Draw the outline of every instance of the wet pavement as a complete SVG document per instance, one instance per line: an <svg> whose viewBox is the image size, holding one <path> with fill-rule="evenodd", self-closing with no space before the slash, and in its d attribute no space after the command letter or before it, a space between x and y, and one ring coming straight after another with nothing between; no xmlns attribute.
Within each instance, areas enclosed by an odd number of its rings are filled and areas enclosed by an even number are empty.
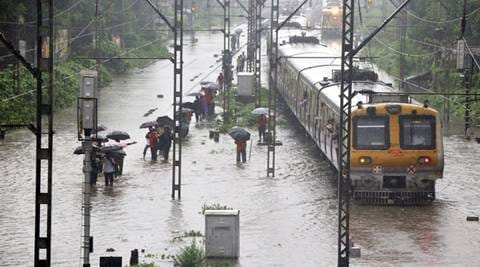
<svg viewBox="0 0 480 267"><path fill-rule="evenodd" d="M337 266L337 224L336 173L288 112L281 112L288 123L279 127L277 134L284 145L277 148L276 177L266 177L266 148L253 145L250 159L246 164L236 165L234 141L227 135L221 135L218 144L208 137L208 126L192 123L189 136L183 145L182 188L182 201L171 201L171 163L153 162L142 159L145 131L138 128L141 123L171 112L172 64L163 60L132 74L116 77L112 84L101 91L99 121L110 128L128 131L139 144L128 147L124 175L116 180L113 189L104 188L101 176L92 198L92 234L94 238L94 251L91 255L92 265L97 267L99 256L118 255L124 257L123 262L128 263L131 249L146 249L139 257L146 262L154 262L160 266L172 266L171 260L162 259L162 255L172 255L189 241L172 241L184 232L192 230L204 232L204 218L201 212L202 206L217 203L240 210L240 266ZM466 215L478 215L480 208L480 187L478 157L480 146L454 135L445 138L445 178L437 183L437 199L432 205L419 207L382 207L353 205L351 219L351 235L355 244L362 248L362 258L351 260L352 266L478 266L476 255L480 253L480 227L478 222L466 222ZM30 132L21 130L7 135L6 141L0 144L1 193L0 198L0 266L30 266L33 258L34 202L34 139ZM74 109L57 112L55 119L52 248L53 266L80 266L81 192L83 177L81 170L83 157L71 154L76 146L76 125ZM186 43L184 90L192 88L218 65L213 54L221 50L221 35L197 35L201 42L193 45ZM150 117L142 117L150 108L159 108ZM106 248L114 248L115 252L106 252ZM213 80L218 71L207 79ZM257 133L252 129L254 139Z"/></svg>

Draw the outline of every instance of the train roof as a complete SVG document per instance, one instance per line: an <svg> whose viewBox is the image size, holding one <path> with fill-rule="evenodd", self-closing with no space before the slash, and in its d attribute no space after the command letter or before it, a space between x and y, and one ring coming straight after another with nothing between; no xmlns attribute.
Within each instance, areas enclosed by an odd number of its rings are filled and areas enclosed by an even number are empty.
<svg viewBox="0 0 480 267"><path fill-rule="evenodd" d="M291 44L289 43L279 46L279 57L284 60L287 60L289 65L294 68L304 81L313 86L329 99L332 105L339 106L339 96L340 82L334 82L334 72L340 71L341 67L341 52L335 49L318 44L301 43ZM352 100L352 104L357 104L360 100L364 103L368 103L368 95L360 93L368 91L374 93L386 93L399 92L389 85L379 81L353 81L353 91L357 91ZM361 69L369 69L366 63L357 62Z"/></svg>

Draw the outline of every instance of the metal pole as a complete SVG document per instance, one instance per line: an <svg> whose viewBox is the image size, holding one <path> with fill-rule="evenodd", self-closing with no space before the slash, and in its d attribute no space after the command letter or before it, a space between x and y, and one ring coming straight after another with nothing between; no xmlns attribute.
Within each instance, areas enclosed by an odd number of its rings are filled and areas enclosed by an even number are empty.
<svg viewBox="0 0 480 267"><path fill-rule="evenodd" d="M173 128L173 144L172 185L171 195L172 199L175 199L175 191L179 200L181 197L181 176L182 140L181 131L183 124L181 117L182 111L183 79L183 0L174 0L174 21L173 26L169 21L150 0L145 0L150 6L161 18L167 25L174 35L174 54L171 60L174 65L173 76L174 76L173 93L174 100L173 101L173 117L174 123Z"/></svg>
<svg viewBox="0 0 480 267"><path fill-rule="evenodd" d="M257 41L255 47L255 77L256 81L255 104L256 107L260 107L261 103L261 62L262 54L261 56L262 48L261 50L262 34L262 20L261 16L262 12L262 5L264 4L264 0L256 0L257 5L256 12L256 39Z"/></svg>
<svg viewBox="0 0 480 267"><path fill-rule="evenodd" d="M96 70L98 75L97 78L97 82L98 86L100 86L101 78L101 62L99 58L100 58L100 42L99 29L98 31L99 25L99 0L95 0L95 46L96 66Z"/></svg>
<svg viewBox="0 0 480 267"><path fill-rule="evenodd" d="M53 37L53 0L44 1L37 0L37 46L36 57L37 61L36 76L37 84L36 111L36 153L35 206L35 230L34 253L34 266L37 267L51 266L51 227L52 173L53 139ZM47 164L47 169L46 182L42 174L42 163ZM42 14L44 6L48 14L48 19L44 20ZM45 84L42 81L42 72L46 72ZM42 133L42 126L47 126L47 133ZM46 222L46 226L40 226ZM44 84L46 91L43 91ZM46 135L46 140L44 140L44 135ZM42 188L42 184L47 186ZM44 217L46 209L46 218Z"/></svg>
<svg viewBox="0 0 480 267"><path fill-rule="evenodd" d="M471 62L471 65L472 67L470 71L467 65L465 65L464 72L464 79L465 95L465 99L464 124L464 136L469 139L470 131L470 95L469 97L471 86L471 77L473 74L473 62ZM464 38L466 25L467 15L466 17L467 9L467 0L464 0L463 8L463 12L461 22L461 37L459 38ZM470 61L466 61L469 65ZM469 53L469 58L471 58L471 56Z"/></svg>
<svg viewBox="0 0 480 267"><path fill-rule="evenodd" d="M256 51L256 42L257 44L256 36L257 32L256 27L257 26L256 22L256 18L257 12L256 13L257 5L257 0L249 0L248 13L248 22L247 45L247 62L246 71L251 72L255 71L254 70L254 65L256 57L255 53Z"/></svg>
<svg viewBox="0 0 480 267"><path fill-rule="evenodd" d="M400 28L399 26L400 36L400 50L399 71L400 85L400 89L404 89L405 69L406 63L405 56L406 44L407 22L407 15L406 11L402 11L400 15L399 20ZM401 0L398 0L398 4L400 4Z"/></svg>
<svg viewBox="0 0 480 267"><path fill-rule="evenodd" d="M83 239L82 243L83 263L83 267L90 267L90 259L89 257L91 248L90 239L90 215L91 205L90 201L91 195L91 183L92 161L92 153L93 149L90 135L86 133L85 140L82 144L83 149L85 154L84 159L84 163L83 170L84 174L83 197L82 213L83 219Z"/></svg>
<svg viewBox="0 0 480 267"><path fill-rule="evenodd" d="M173 131L173 153L172 176L172 192L171 197L175 200L175 191L179 200L181 197L181 160L182 156L181 152L182 148L182 134L181 134L183 123L182 117L183 74L183 0L174 0L174 24L173 28L174 36L174 91L173 116L174 120Z"/></svg>
<svg viewBox="0 0 480 267"><path fill-rule="evenodd" d="M340 132L338 135L338 144L339 142L338 153L339 157L338 162L339 169L338 172L338 267L349 267L350 247L349 224L350 195L351 191L350 168L350 139L351 127L352 87L353 63L353 59L358 52L384 27L399 13L406 4L408 4L409 0L405 0L382 24L365 38L357 47L353 48L354 40L354 0L343 0L342 39L342 63L341 72L342 74L340 96Z"/></svg>
<svg viewBox="0 0 480 267"><path fill-rule="evenodd" d="M267 150L267 176L275 177L275 144L276 117L276 88L278 56L278 30L276 30L278 26L279 14L279 0L271 0L271 17L270 40L270 49L269 57L270 61L269 84L269 88L268 105L269 109L268 114L268 127Z"/></svg>
<svg viewBox="0 0 480 267"><path fill-rule="evenodd" d="M226 100L227 100L226 106L227 110L227 120L225 121L229 122L231 117L230 110L230 100L231 88L233 77L233 73L231 69L232 63L232 57L233 51L230 50L231 46L231 41L230 37L231 31L231 4L230 0L224 0L226 11L227 16L226 19L226 35L227 47L227 51L226 51L229 58L229 62L228 67L230 75L230 79L228 79L227 84L226 93L227 91L227 96Z"/></svg>
<svg viewBox="0 0 480 267"><path fill-rule="evenodd" d="M270 53L270 63L269 86L269 97L268 104L269 108L268 115L269 115L268 122L268 136L269 136L267 144L267 176L275 176L275 156L276 134L276 117L277 95L278 63L279 65L278 50L279 30L301 9L308 0L305 0L279 25L279 0L272 0L271 5L271 18L270 41L271 46L270 49L274 51Z"/></svg>
<svg viewBox="0 0 480 267"><path fill-rule="evenodd" d="M340 115L340 128L338 152L338 164L339 168L338 173L338 261L338 267L348 267L350 254L349 249L349 223L350 177L349 169L350 165L350 126L352 87L353 57L352 52L353 48L354 16L354 0L343 0L343 14L342 37L342 65L341 69L342 73L340 103L341 110Z"/></svg>
<svg viewBox="0 0 480 267"><path fill-rule="evenodd" d="M222 67L224 76L223 95L223 121L225 125L230 121L229 108L230 104L229 103L230 91L232 79L233 74L231 70L231 64L232 58L230 50L230 0L224 0L223 3L219 0L217 2L222 8L224 12L224 18L223 33L224 35L223 46Z"/></svg>
<svg viewBox="0 0 480 267"><path fill-rule="evenodd" d="M466 66L464 73L465 100L464 122L464 133L465 137L470 138L471 136L471 127L470 106L471 108L470 98L472 82L473 70L473 63L469 61L467 61L470 66ZM470 54L467 56L471 58L471 55Z"/></svg>

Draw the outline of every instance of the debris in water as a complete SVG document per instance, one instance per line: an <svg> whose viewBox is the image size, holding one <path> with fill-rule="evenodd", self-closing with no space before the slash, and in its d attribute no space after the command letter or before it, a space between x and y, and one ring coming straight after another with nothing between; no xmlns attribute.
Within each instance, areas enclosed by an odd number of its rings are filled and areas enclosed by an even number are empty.
<svg viewBox="0 0 480 267"><path fill-rule="evenodd" d="M478 223L479 219L479 216L467 216L466 220L469 221L477 221Z"/></svg>
<svg viewBox="0 0 480 267"><path fill-rule="evenodd" d="M158 109L159 108L152 108L154 109L150 109L149 111L146 111L148 112L143 115L145 117L147 117L148 116Z"/></svg>

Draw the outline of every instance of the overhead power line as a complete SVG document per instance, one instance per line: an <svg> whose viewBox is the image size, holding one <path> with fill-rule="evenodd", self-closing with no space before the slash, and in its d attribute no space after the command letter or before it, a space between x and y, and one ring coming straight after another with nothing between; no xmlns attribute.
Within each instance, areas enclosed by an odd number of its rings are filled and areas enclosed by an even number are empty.
<svg viewBox="0 0 480 267"><path fill-rule="evenodd" d="M460 21L462 18L463 17L454 18L441 21L424 18L417 15L412 11L406 8L404 10L412 17L424 22L428 23L437 24L444 24L456 22ZM477 8L465 16L470 16L474 14L480 10L480 8ZM395 8L397 8L398 5L392 0L390 0L390 1Z"/></svg>

